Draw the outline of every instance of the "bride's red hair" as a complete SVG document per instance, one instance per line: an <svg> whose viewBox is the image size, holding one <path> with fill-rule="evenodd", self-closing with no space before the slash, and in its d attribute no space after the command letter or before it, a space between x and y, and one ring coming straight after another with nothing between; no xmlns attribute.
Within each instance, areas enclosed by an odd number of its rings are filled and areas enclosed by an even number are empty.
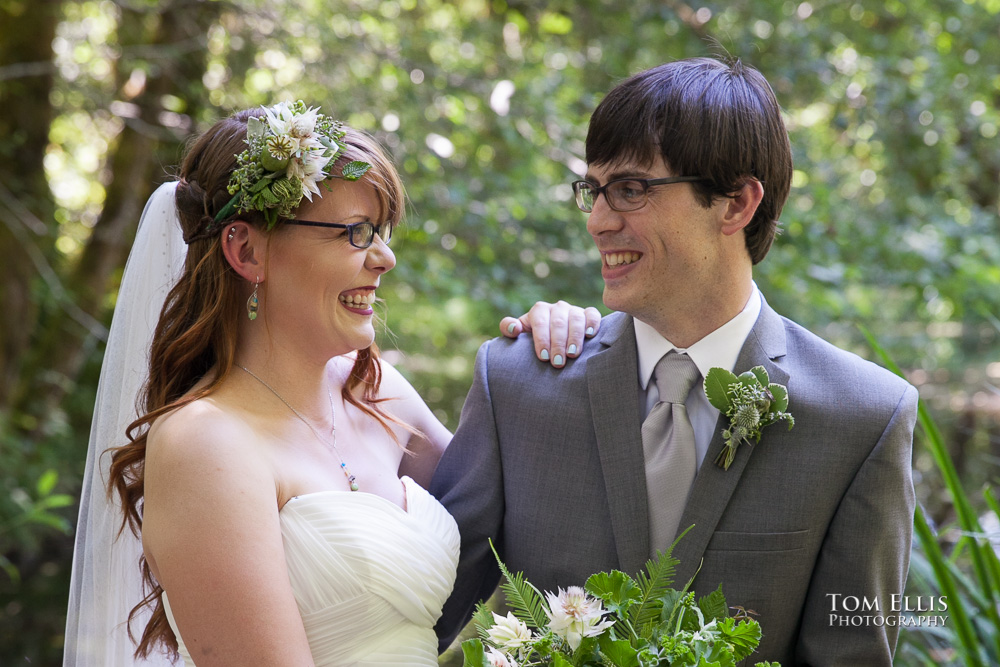
<svg viewBox="0 0 1000 667"><path fill-rule="evenodd" d="M245 317L246 283L229 265L222 252L220 227L212 222L231 197L226 189L232 172L237 168L236 155L244 150L248 118L264 116L262 109L251 109L221 120L191 144L180 167L176 204L184 238L189 242L183 274L166 298L151 344L148 379L136 401L140 417L127 428L128 445L112 448L108 495L118 494L124 514L119 534L128 526L137 537L141 536L146 440L149 425L160 416L212 393L228 377L234 366L239 317ZM345 152L328 170L335 174L349 160L366 161L373 166L363 178L375 188L383 219L397 225L401 218L405 200L398 172L372 137L346 126ZM161 597L163 591L143 556L140 565L147 596L129 615L129 626L147 605L153 611L137 645L135 657L146 657L158 647L176 657L178 644L169 626ZM358 351L352 372L342 391L343 398L383 424L397 421L380 408L378 394L381 378L378 348L374 345ZM238 218L264 230L263 216L254 211L239 214ZM194 393L191 389L211 372L210 384ZM211 225L217 230L213 235L203 233ZM360 386L360 399L354 394Z"/></svg>

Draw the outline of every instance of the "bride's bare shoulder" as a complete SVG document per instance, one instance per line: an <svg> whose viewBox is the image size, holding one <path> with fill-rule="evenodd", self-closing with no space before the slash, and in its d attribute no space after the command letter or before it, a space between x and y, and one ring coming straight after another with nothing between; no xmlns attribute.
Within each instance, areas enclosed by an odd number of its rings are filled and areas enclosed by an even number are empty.
<svg viewBox="0 0 1000 667"><path fill-rule="evenodd" d="M147 439L146 460L147 474L150 470L177 471L198 467L224 465L227 469L255 464L257 436L245 420L210 397L206 397L187 404L156 419L149 431Z"/></svg>

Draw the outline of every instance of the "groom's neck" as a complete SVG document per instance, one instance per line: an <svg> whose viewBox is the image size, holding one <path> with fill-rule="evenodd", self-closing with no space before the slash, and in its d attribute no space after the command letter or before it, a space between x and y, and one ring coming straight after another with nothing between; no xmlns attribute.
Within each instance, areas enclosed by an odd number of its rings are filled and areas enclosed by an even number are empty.
<svg viewBox="0 0 1000 667"><path fill-rule="evenodd" d="M661 302L640 313L628 313L652 327L666 339L679 348L688 348L718 329L738 315L745 307L753 291L752 280L749 276L735 284L714 286L710 289L692 290L688 292L665 295Z"/></svg>

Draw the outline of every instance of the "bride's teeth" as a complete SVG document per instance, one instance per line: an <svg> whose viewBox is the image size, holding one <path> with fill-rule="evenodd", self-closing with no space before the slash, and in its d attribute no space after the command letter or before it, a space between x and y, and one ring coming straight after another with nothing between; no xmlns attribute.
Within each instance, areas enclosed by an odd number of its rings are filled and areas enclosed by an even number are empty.
<svg viewBox="0 0 1000 667"><path fill-rule="evenodd" d="M340 295L339 300L346 305L354 307L371 306L376 299L375 292L370 292L365 294Z"/></svg>

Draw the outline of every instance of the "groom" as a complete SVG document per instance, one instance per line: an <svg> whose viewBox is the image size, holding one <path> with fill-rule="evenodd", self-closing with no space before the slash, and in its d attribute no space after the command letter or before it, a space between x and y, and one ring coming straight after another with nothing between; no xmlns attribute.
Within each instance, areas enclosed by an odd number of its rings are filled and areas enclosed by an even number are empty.
<svg viewBox="0 0 1000 667"><path fill-rule="evenodd" d="M759 72L743 64L700 58L669 63L636 75L613 89L593 113L586 142L587 173L573 188L601 257L605 305L614 310L580 356L560 371L534 358L531 338L491 340L481 348L459 428L436 473L431 490L456 518L463 538L457 584L437 628L445 647L467 620L475 602L492 594L499 576L487 539L492 539L505 563L544 591L583 583L594 571L616 569L635 575L651 555L693 524L673 553L681 562L674 581L678 589L692 577L699 597L722 585L728 602L756 612L764 634L753 660L778 660L784 665L890 665L897 637L892 611L893 596L902 594L908 564L914 503L910 451L918 397L913 387L885 370L833 346L772 311L752 280L752 267L764 258L773 240L792 174L790 147L773 91ZM716 464L729 423L706 399L701 385L710 368L722 367L738 374L763 365L773 382L787 386L794 429L780 423L764 428L759 444L740 446L728 471Z"/></svg>

